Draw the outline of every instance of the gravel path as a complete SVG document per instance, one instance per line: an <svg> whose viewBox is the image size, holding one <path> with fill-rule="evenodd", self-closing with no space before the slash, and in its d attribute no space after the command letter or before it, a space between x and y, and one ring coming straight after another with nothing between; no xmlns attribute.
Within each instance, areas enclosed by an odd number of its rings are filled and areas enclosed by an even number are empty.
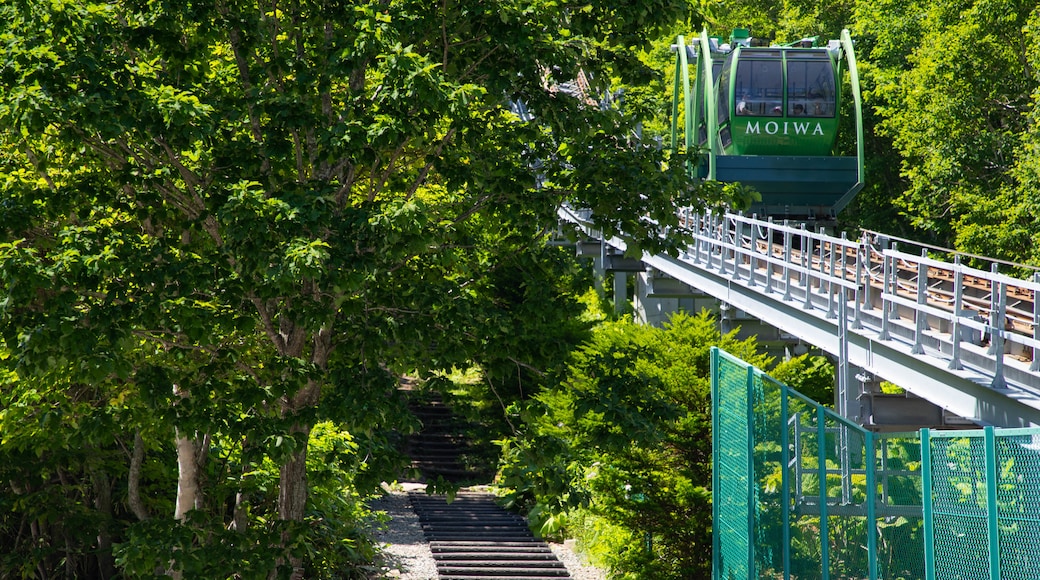
<svg viewBox="0 0 1040 580"><path fill-rule="evenodd" d="M375 535L383 548L384 561L380 572L374 575L372 579L434 580L438 578L435 561L429 548L429 544L425 541L419 521L411 506L407 496L408 491L424 489L423 485L405 483L402 489L392 491L385 497L373 503L373 509L385 511L391 519L386 528ZM607 580L605 572L587 564L572 548L572 542L561 544L550 544L550 548L566 567L574 580Z"/></svg>

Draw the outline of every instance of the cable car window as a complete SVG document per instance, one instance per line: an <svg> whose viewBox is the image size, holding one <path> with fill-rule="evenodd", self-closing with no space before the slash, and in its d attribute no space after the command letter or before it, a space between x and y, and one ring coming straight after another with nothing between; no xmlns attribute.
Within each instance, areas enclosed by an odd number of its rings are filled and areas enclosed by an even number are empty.
<svg viewBox="0 0 1040 580"><path fill-rule="evenodd" d="M782 63L780 59L770 60L747 59L742 58L738 63L734 88L734 97L737 103L736 110L736 115L769 116L782 116L783 86Z"/></svg>
<svg viewBox="0 0 1040 580"><path fill-rule="evenodd" d="M833 70L829 60L787 60L787 103L789 116L822 117L835 117L836 94Z"/></svg>

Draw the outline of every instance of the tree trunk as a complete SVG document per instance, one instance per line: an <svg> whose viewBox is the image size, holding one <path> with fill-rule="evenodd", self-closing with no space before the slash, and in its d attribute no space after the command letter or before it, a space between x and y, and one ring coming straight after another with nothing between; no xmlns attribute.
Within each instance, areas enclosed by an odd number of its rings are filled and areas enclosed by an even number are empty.
<svg viewBox="0 0 1040 580"><path fill-rule="evenodd" d="M140 481L141 473L144 457L144 443L139 431L134 434L134 443L128 475L128 505L134 515L141 521L148 519L148 514L140 495Z"/></svg>
<svg viewBox="0 0 1040 580"><path fill-rule="evenodd" d="M299 411L316 407L320 399L321 389L319 382L308 380L307 384L291 397L284 397L281 401L281 414L283 418L295 418L290 432L301 446L280 469L278 512L280 521L302 522L305 513L308 496L308 484L306 462L309 438L313 425L295 417ZM300 357L308 339L303 329L284 320L280 335L283 339L274 341L281 346L279 350L283 356ZM323 370L327 368L328 357L331 349L331 327L325 327L312 336L311 362ZM288 561L292 568L291 580L304 580L303 559L298 556L291 556ZM289 535L282 535L282 547L290 545Z"/></svg>
<svg viewBox="0 0 1040 580"><path fill-rule="evenodd" d="M175 432L175 439L178 461L178 483L174 519L182 523L185 519L188 512L201 506L201 491L199 483L199 466L196 439L182 436L178 428ZM170 567L166 574L176 580L181 580L183 574L173 566L177 559L176 553L171 556Z"/></svg>
<svg viewBox="0 0 1040 580"><path fill-rule="evenodd" d="M248 529L249 523L247 509L247 505L250 500L250 496L247 492L243 491L247 486L247 482L253 469L253 465L250 459L253 448L252 440L248 435L242 440L240 453L242 458L240 471L239 490L236 494L234 507L233 518L231 525L232 529L240 533L245 533Z"/></svg>
<svg viewBox="0 0 1040 580"><path fill-rule="evenodd" d="M301 522L304 517L308 495L308 483L306 466L307 446L311 429L311 425L297 424L292 429L293 435L302 434L302 445L280 469L279 499L278 501L279 519L288 521ZM288 561L292 567L291 580L301 580L305 577L301 557L294 556ZM289 545L291 539L287 535L282 538L283 546Z"/></svg>
<svg viewBox="0 0 1040 580"><path fill-rule="evenodd" d="M306 464L307 451L312 425L296 420L290 432L298 441L300 447L280 469L279 496L278 506L279 518L284 521L302 522L305 512L308 495L308 484ZM306 386L288 400L283 400L282 414L287 417L295 415L297 411L316 406L320 395L320 384L309 380ZM294 556L288 561L292 567L291 580L303 580L304 572L301 558ZM290 545L290 538L283 535L282 542L283 546Z"/></svg>
<svg viewBox="0 0 1040 580"><path fill-rule="evenodd" d="M175 428L175 443L178 461L178 479L177 494L174 517L178 521L183 522L187 512L201 507L200 474L200 464L199 449L195 438L182 435L180 428ZM186 390L181 389L179 385L173 385L174 395L186 400L190 395Z"/></svg>
<svg viewBox="0 0 1040 580"><path fill-rule="evenodd" d="M181 435L178 429L175 438L178 461L178 482L176 503L174 516L176 520L183 521L187 512L200 506L200 495L198 457L195 439Z"/></svg>
<svg viewBox="0 0 1040 580"><path fill-rule="evenodd" d="M105 517L99 526L97 539L98 543L98 552L97 556L99 572L102 579L107 579L115 577L116 571L112 551L112 537L109 527L109 522L114 520L112 498L110 481L107 473L97 466L93 466L90 471L94 489L94 502L96 510Z"/></svg>

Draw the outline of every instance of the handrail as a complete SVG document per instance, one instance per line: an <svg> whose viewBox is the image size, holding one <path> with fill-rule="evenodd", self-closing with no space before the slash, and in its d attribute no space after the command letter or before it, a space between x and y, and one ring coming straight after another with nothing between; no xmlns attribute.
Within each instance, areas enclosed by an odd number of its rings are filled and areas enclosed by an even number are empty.
<svg viewBox="0 0 1040 580"><path fill-rule="evenodd" d="M688 69L688 59L684 36L681 35L677 37L675 72L673 82L673 91L671 125L671 147L674 152L678 146L679 90L688 93L689 78ZM689 110L685 113L689 116Z"/></svg>
<svg viewBox="0 0 1040 580"><path fill-rule="evenodd" d="M854 98L857 136L857 162L858 172L857 182L835 203L834 212L838 213L848 204L863 187L865 183L865 152L864 129L861 94L860 90L858 70L854 50L854 46L848 29L842 29L840 41L849 67L850 79Z"/></svg>
<svg viewBox="0 0 1040 580"><path fill-rule="evenodd" d="M702 29L700 36L700 56L698 60L698 76L703 72L703 82L697 96L700 101L700 91L704 92L703 100L706 110L707 133L709 141L709 158L708 179L715 180L717 172L717 157L719 153L718 128L716 93L714 89L714 79L713 64L710 47L710 42L706 29ZM693 132L696 136L696 127Z"/></svg>

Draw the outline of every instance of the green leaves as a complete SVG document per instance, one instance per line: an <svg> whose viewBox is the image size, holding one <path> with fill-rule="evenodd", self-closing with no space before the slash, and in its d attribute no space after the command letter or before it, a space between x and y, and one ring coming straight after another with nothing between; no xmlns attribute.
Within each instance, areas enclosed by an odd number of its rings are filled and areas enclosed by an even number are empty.
<svg viewBox="0 0 1040 580"><path fill-rule="evenodd" d="M284 255L285 259L280 266L286 271L286 277L296 280L305 279L321 280L327 272L327 263L330 257L329 253L330 245L322 240L309 240L296 238L290 241Z"/></svg>
<svg viewBox="0 0 1040 580"><path fill-rule="evenodd" d="M883 118L877 129L891 140L902 157L902 175L908 186L896 202L913 224L932 237L932 242L957 247L969 252L1021 261L1031 258L1026 230L1036 221L1028 207L1026 188L1016 182L1017 166L1029 157L1023 138L1034 130L1030 116L1037 82L1032 76L1022 31L1035 8L1030 3L982 0L964 3L875 2L858 6L859 27L873 45L862 57L868 63L866 77L876 86L867 93ZM996 208L984 201L1001 198L1000 206L1010 209L1000 219L994 220ZM955 58L953 48L970 45L971 59ZM1020 233L1008 236L1000 232L1009 225Z"/></svg>
<svg viewBox="0 0 1040 580"><path fill-rule="evenodd" d="M213 111L213 107L203 104L198 97L188 91L184 91L168 85L147 88L143 94L153 101L168 129L187 126L194 124L207 124L208 118Z"/></svg>

